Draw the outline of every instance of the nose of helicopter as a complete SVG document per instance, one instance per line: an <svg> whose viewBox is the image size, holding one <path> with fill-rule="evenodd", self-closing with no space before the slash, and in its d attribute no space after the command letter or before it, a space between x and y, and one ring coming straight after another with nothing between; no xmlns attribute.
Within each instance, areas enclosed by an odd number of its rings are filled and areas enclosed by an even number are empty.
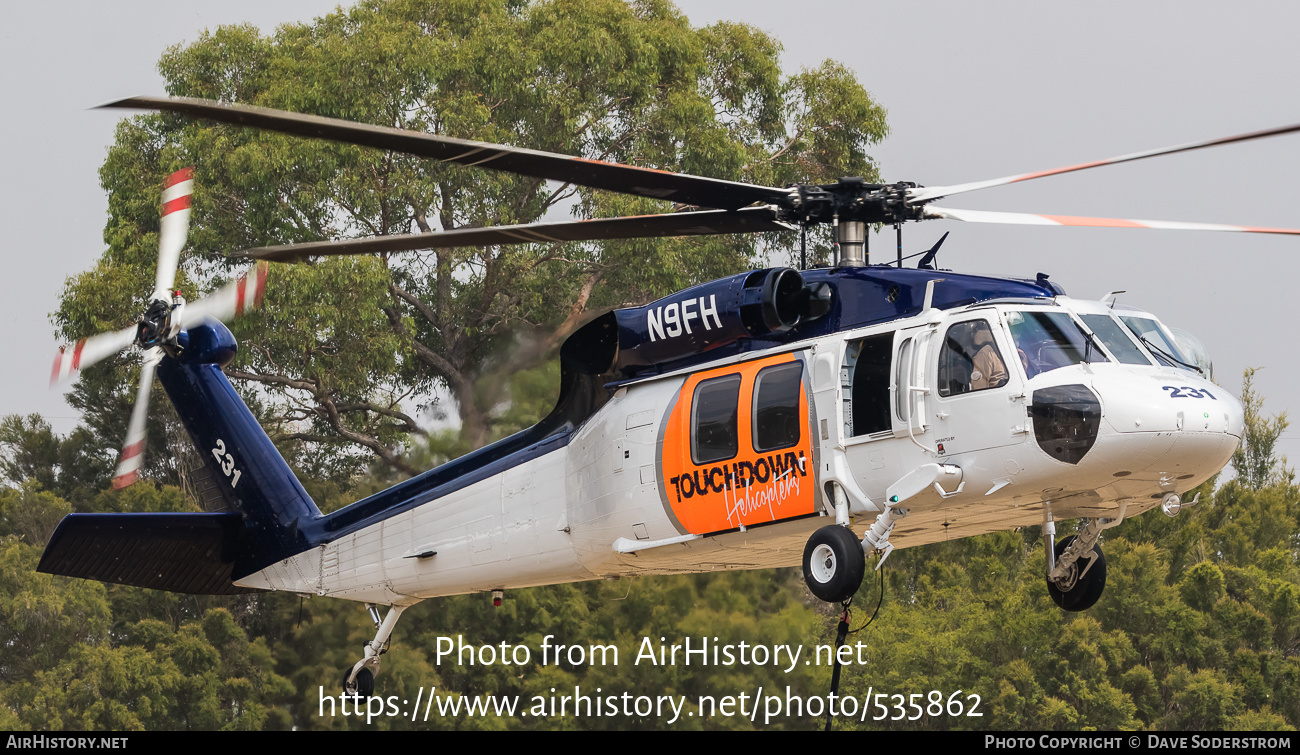
<svg viewBox="0 0 1300 755"><path fill-rule="evenodd" d="M1096 446L1097 460L1115 469L1110 473L1117 477L1133 476L1175 484L1179 490L1190 489L1222 469L1239 443L1244 429L1244 413L1240 402L1223 388L1184 371L1115 371L1107 373L1098 370L1090 386L1100 400L1102 414Z"/></svg>
<svg viewBox="0 0 1300 755"><path fill-rule="evenodd" d="M1137 374L1118 372L1112 375L1098 375L1093 382L1094 389L1101 395L1106 422L1113 431L1120 433L1202 433L1227 434L1239 440L1244 428L1244 414L1240 402L1223 388L1185 372L1160 371L1153 374Z"/></svg>

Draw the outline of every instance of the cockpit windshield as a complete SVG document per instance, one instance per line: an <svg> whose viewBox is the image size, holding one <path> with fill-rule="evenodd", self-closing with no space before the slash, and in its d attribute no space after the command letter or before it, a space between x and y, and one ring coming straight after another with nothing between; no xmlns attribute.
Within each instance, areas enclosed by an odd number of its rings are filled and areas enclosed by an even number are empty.
<svg viewBox="0 0 1300 755"><path fill-rule="evenodd" d="M1115 358L1121 363L1130 364L1151 365L1150 361L1124 330L1109 314L1080 314L1080 317L1088 328L1096 335Z"/></svg>
<svg viewBox="0 0 1300 755"><path fill-rule="evenodd" d="M1194 365L1201 374L1213 382L1213 366L1208 351L1200 341L1188 331L1177 328L1169 328L1181 352L1188 357L1189 364Z"/></svg>
<svg viewBox="0 0 1300 755"><path fill-rule="evenodd" d="M1110 361L1097 345L1069 315L1063 312L1034 311L1008 312L1008 320L1019 358L1028 378L1059 368L1083 362L1097 363Z"/></svg>
<svg viewBox="0 0 1300 755"><path fill-rule="evenodd" d="M1172 367L1176 367L1197 372L1202 372L1188 356L1184 355L1175 342L1166 336L1165 332L1154 319L1132 315L1121 315L1120 318L1124 323L1151 352L1161 364Z"/></svg>

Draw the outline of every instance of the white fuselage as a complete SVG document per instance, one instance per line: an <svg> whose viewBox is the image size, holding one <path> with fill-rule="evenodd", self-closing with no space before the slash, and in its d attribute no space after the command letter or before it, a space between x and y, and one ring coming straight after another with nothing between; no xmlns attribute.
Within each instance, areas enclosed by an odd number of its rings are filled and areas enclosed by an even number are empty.
<svg viewBox="0 0 1300 755"><path fill-rule="evenodd" d="M626 384L559 449L240 579L241 585L397 605L437 596L641 574L664 574L797 565L810 533L834 520L838 487L859 537L874 522L893 486L915 469L936 464L959 468L960 475L911 495L891 541L903 547L1040 524L1048 513L1055 519L1132 516L1199 485L1224 467L1243 430L1242 408L1235 398L1189 369L1164 365L1132 331L1122 345L1101 330L1121 323L1106 306L1059 297L1055 303L988 303L889 322ZM1086 443L1074 435L1083 424L1065 422L1064 445L1088 446L1080 458L1064 461L1028 407L1054 390L1079 391L1093 395L1101 412ZM719 461L694 461L710 450L695 436L708 430L702 389L740 380L731 424L742 429L724 440L740 450ZM1065 323L1097 335L1070 364L1052 344L1026 349L1026 322ZM787 414L762 414L758 377L800 364L803 378ZM965 332L989 334L997 360L975 355L956 373L952 355ZM790 422L799 414L789 442L766 440L763 428L772 416Z"/></svg>

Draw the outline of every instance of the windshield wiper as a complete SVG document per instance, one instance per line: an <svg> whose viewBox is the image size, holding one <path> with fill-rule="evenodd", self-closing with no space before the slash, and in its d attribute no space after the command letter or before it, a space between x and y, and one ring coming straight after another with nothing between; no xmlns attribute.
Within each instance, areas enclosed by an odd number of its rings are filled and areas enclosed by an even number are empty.
<svg viewBox="0 0 1300 755"><path fill-rule="evenodd" d="M1186 363L1161 349L1151 342L1144 335L1138 335L1139 340L1153 352L1164 359L1191 370L1195 371L1203 377L1207 377L1205 371L1198 366Z"/></svg>
<svg viewBox="0 0 1300 755"><path fill-rule="evenodd" d="M1079 331L1084 338L1086 343L1085 350L1083 357L1083 362L1091 364L1090 354L1093 347L1097 345L1099 353L1103 356L1104 361L1110 361L1104 357L1104 351L1100 350L1100 345L1094 343L1094 336L1079 323L1071 318L1071 321Z"/></svg>

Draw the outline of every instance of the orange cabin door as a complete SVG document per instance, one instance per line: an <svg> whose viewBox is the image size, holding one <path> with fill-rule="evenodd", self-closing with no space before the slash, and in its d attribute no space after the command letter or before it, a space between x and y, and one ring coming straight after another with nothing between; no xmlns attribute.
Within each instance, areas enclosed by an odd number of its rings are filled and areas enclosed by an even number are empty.
<svg viewBox="0 0 1300 755"><path fill-rule="evenodd" d="M660 447L661 493L666 511L684 533L709 534L814 514L816 487L806 363L795 354L784 354L697 373L687 378L669 410Z"/></svg>

